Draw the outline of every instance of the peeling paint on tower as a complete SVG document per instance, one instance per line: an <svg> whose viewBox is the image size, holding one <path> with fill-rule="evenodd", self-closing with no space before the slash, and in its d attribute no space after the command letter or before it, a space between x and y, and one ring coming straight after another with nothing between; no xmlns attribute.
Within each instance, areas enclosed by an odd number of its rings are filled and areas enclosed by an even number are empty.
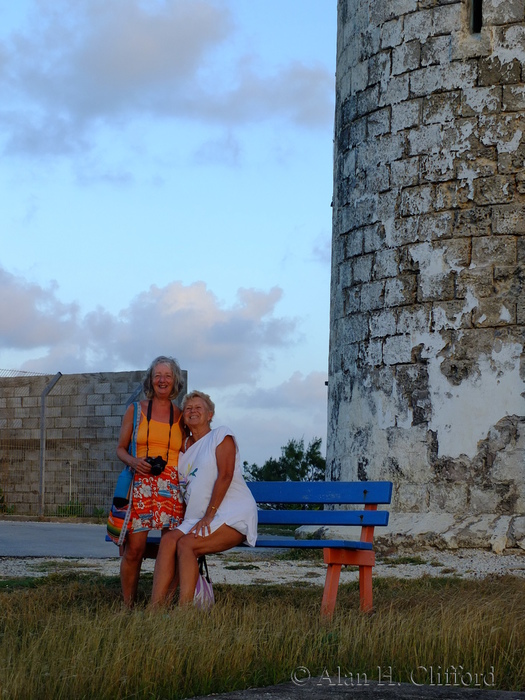
<svg viewBox="0 0 525 700"><path fill-rule="evenodd" d="M500 549L525 543L525 0L339 0L336 94L330 359L329 366L328 464L333 479L391 479L395 485L393 528L406 530L419 521L421 541L435 539L438 528L446 545L475 544Z"/></svg>

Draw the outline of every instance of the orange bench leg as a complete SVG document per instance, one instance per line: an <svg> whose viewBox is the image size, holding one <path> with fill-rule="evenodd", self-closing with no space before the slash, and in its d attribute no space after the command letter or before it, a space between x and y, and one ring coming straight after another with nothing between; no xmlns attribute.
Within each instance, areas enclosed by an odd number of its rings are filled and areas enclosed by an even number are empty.
<svg viewBox="0 0 525 700"><path fill-rule="evenodd" d="M359 566L359 578L360 600L360 607L363 612L370 612L373 607L372 576L372 566Z"/></svg>
<svg viewBox="0 0 525 700"><path fill-rule="evenodd" d="M321 617L329 619L332 617L335 607L341 569L341 564L328 564L327 569L324 590L321 607Z"/></svg>

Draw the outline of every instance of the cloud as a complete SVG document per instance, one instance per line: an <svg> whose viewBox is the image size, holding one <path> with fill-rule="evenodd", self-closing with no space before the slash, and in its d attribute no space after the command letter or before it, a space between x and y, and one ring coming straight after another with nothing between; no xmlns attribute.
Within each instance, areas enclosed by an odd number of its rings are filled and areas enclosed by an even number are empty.
<svg viewBox="0 0 525 700"><path fill-rule="evenodd" d="M237 86L230 91L211 96L203 104L209 119L212 113L227 122L255 122L276 116L283 118L295 124L307 127L313 127L328 124L333 118L333 109L331 95L334 89L333 80L323 66L307 66L297 60L291 64L282 68L277 75L265 76L255 73L249 62L240 66Z"/></svg>
<svg viewBox="0 0 525 700"><path fill-rule="evenodd" d="M188 119L229 127L276 118L309 128L327 125L333 118L333 77L324 66L308 66L298 60L266 75L253 56L237 55L232 59L225 58L234 42L237 29L228 2L216 0L42 0L34 5L28 23L21 31L8 37L0 51L0 92L3 96L3 107L0 111L0 131L4 131L5 149L9 154L50 155L71 154L91 148L99 128L119 129L130 120L151 117L159 119Z"/></svg>
<svg viewBox="0 0 525 700"><path fill-rule="evenodd" d="M315 438L322 438L321 452L325 454L327 429L326 422L326 405L309 405L292 415L281 416L277 413L271 414L267 412L263 413L253 409L245 409L243 413L224 411L219 397L212 393L212 397L216 400L217 409L216 418L214 425L226 424L233 430L237 438L240 450L241 462L245 460L250 464L255 463L261 466L269 457L277 458L281 457L281 448L287 444L290 439L304 440L306 446Z"/></svg>
<svg viewBox="0 0 525 700"><path fill-rule="evenodd" d="M54 346L78 328L78 306L74 304L62 304L56 297L57 284L53 282L48 289L31 283L0 268L0 347L24 350L44 346Z"/></svg>
<svg viewBox="0 0 525 700"><path fill-rule="evenodd" d="M326 404L326 386L327 372L314 371L305 376L300 372L294 372L286 382L271 388L259 388L252 391L243 390L231 397L231 403L237 406L272 410L283 409L302 409L306 406L320 402Z"/></svg>
<svg viewBox="0 0 525 700"><path fill-rule="evenodd" d="M327 423L327 389L325 384L327 372L313 371L306 376L297 371L286 381L273 387L233 392L227 390L212 392L217 408L217 421L223 422L235 429L241 449L242 458L260 465L271 456L278 458L284 445L291 439L304 439L306 445L314 438L321 437L323 441L323 452L326 445Z"/></svg>
<svg viewBox="0 0 525 700"><path fill-rule="evenodd" d="M241 154L241 147L238 141L230 132L219 138L206 141L194 152L193 161L198 165L208 164L225 165L231 167L235 167L240 164Z"/></svg>
<svg viewBox="0 0 525 700"><path fill-rule="evenodd" d="M313 259L324 265L329 267L331 263L331 255L332 241L330 233L325 235L319 235L314 242L312 253Z"/></svg>
<svg viewBox="0 0 525 700"><path fill-rule="evenodd" d="M292 318L280 318L274 314L282 295L282 290L276 286L267 292L251 289L238 289L236 302L229 307L219 301L202 281L186 286L176 281L164 287L152 286L131 300L130 304L116 316L100 307L81 318L76 304L62 304L56 297L56 285L44 289L0 269L0 350L34 350L34 358L25 362L20 369L69 373L146 367L154 356L167 353L176 356L184 367L204 385L215 387L238 385L255 380L268 361L268 354L276 349L286 347L295 342L298 321Z"/></svg>

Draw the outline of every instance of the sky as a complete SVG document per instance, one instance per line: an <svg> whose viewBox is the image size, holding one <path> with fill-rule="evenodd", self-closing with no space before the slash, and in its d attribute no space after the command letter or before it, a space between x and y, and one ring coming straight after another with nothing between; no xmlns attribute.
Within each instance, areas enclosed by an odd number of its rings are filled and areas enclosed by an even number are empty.
<svg viewBox="0 0 525 700"><path fill-rule="evenodd" d="M189 388L208 392L217 405L214 425L227 424L237 435L243 460L262 464L291 439L322 438L325 451L329 315L333 130L335 88L336 0L19 0L0 4L0 369L53 373L106 372L145 369L158 354L173 355L189 374Z"/></svg>

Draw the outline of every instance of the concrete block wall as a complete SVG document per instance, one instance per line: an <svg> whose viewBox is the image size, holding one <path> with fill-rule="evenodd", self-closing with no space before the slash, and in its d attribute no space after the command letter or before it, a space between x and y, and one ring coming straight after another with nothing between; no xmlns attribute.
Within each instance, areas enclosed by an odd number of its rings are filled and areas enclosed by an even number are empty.
<svg viewBox="0 0 525 700"><path fill-rule="evenodd" d="M123 466L115 454L122 417L129 399L142 385L144 371L62 375L46 397L45 428L45 514L67 514L69 503L80 504L79 508L70 508L72 514L92 515L95 508L108 510L117 476ZM7 513L38 515L40 502L41 395L53 379L53 375L32 376L0 377L0 515Z"/></svg>

